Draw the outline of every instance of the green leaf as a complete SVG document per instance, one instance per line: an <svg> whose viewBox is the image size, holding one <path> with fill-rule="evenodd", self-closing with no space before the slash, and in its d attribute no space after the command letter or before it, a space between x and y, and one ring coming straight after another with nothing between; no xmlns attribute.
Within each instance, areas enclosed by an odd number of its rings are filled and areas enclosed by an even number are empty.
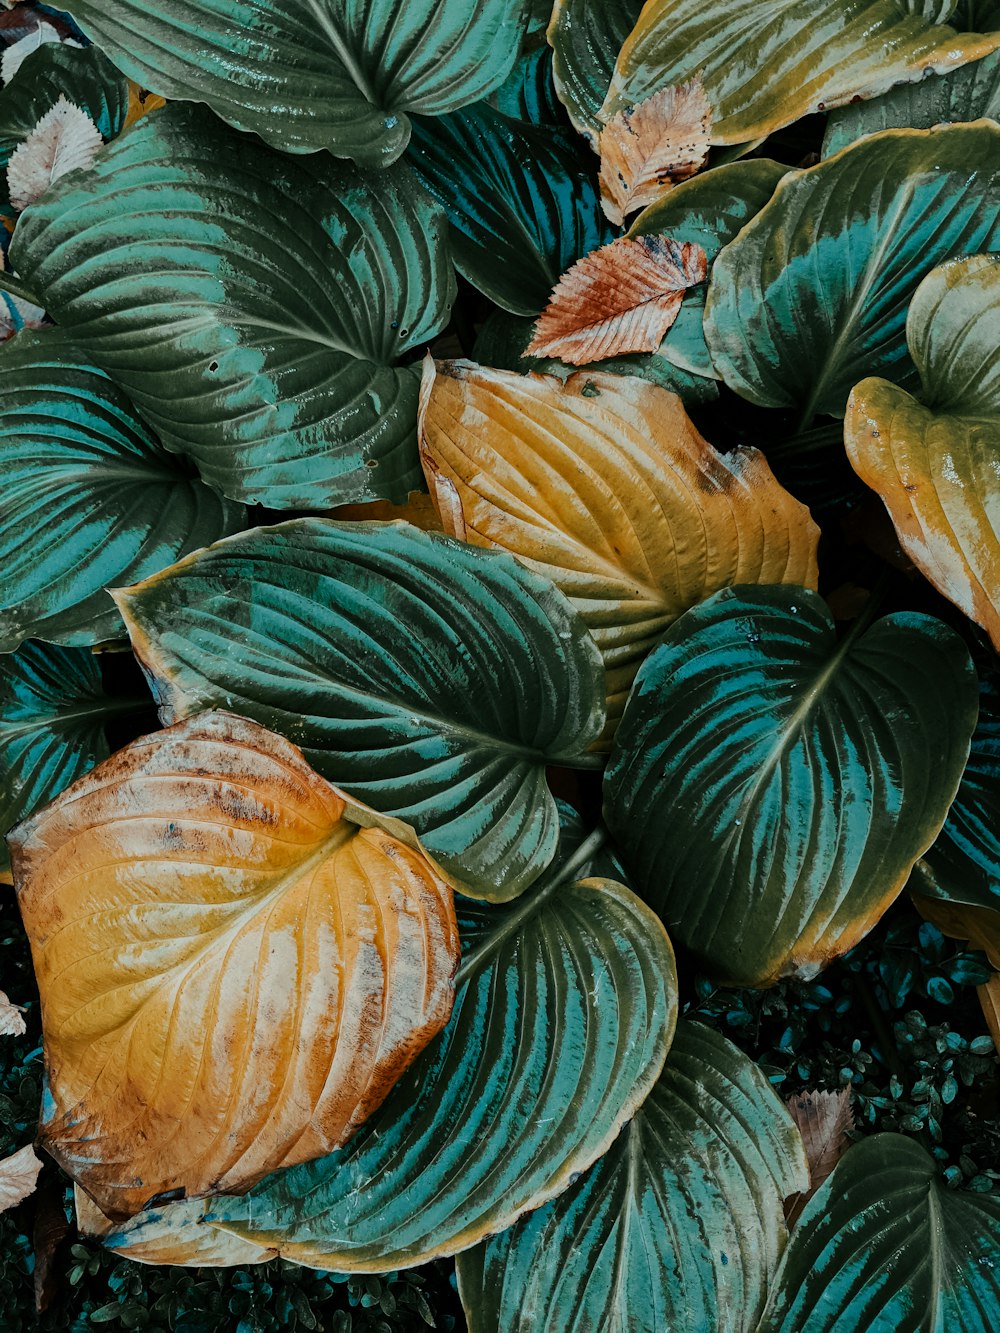
<svg viewBox="0 0 1000 1333"><path fill-rule="evenodd" d="M507 117L537 125L566 125L566 113L555 92L552 71L552 51L547 47L539 47L519 57L507 79L490 100L492 106Z"/></svg>
<svg viewBox="0 0 1000 1333"><path fill-rule="evenodd" d="M454 294L454 278L444 242L444 220L403 165L370 175L320 154L298 159L278 155L193 108L172 106L153 113L106 149L88 173L65 176L20 220L11 249L13 267L43 298L46 308L126 390L168 449L193 457L204 480L234 499L277 507L319 507L368 498L403 499L421 478L415 440L418 376L397 361L444 326Z"/></svg>
<svg viewBox="0 0 1000 1333"><path fill-rule="evenodd" d="M523 901L507 909L458 903L464 947L451 1020L345 1148L300 1167L275 1173L244 1196L216 1199L209 1220L306 1265L343 1271L385 1271L461 1250L558 1194L606 1150L657 1081L676 1023L676 976L671 947L660 922L628 889L607 879L572 882L575 858L590 858L591 838Z"/></svg>
<svg viewBox="0 0 1000 1333"><path fill-rule="evenodd" d="M627 233L631 238L646 235L665 235L679 242L695 242L705 250L709 273L720 251L765 206L788 167L768 159L748 159L711 169L681 183L640 214ZM660 352L668 361L691 374L717 378L706 344L703 323L707 287L701 284L686 291L679 315L661 343Z"/></svg>
<svg viewBox="0 0 1000 1333"><path fill-rule="evenodd" d="M409 0L401 6L388 0L310 0L290 5L280 0L161 0L153 7L144 0L67 0L67 7L84 31L130 78L168 99L205 102L230 125L256 133L276 149L305 154L322 148L371 166L386 165L405 149L409 134L408 113L442 114L485 96L503 83L515 59L526 18L524 0L477 0L472 8L463 0Z"/></svg>
<svg viewBox="0 0 1000 1333"><path fill-rule="evenodd" d="M552 126L537 126L514 120L483 104L438 120L415 122L409 158L426 186L448 214L456 268L479 290L504 309L516 314L535 315L543 308L560 275L579 258L607 242L613 234L600 206L596 175L568 131Z"/></svg>
<svg viewBox="0 0 1000 1333"><path fill-rule="evenodd" d="M943 71L983 57L1000 46L1000 33L959 33L944 24L950 5L925 0L768 0L749 5L742 0L649 0L621 51L601 117L605 119L664 85L681 84L696 76L702 80L713 110L712 141L719 144L738 144L756 140L811 113L880 94L896 83L916 79L927 71Z"/></svg>
<svg viewBox="0 0 1000 1333"><path fill-rule="evenodd" d="M555 0L547 36L554 52L553 71L557 92L578 131L594 145L604 124L598 114L606 96L618 54L635 24L643 7L642 0Z"/></svg>
<svg viewBox="0 0 1000 1333"><path fill-rule="evenodd" d="M787 1236L781 1201L808 1186L808 1166L796 1125L757 1067L730 1042L698 1023L680 1022L661 1079L605 1156L555 1201L521 1219L514 1228L457 1257L459 1289L473 1333L578 1333L599 1329L628 1329L630 1333L681 1332L747 1333L755 1327Z"/></svg>
<svg viewBox="0 0 1000 1333"><path fill-rule="evenodd" d="M97 658L82 650L27 643L17 653L0 656L0 879L10 883L8 851L2 835L60 793L76 779L109 756L109 749L104 733L104 723L113 715L145 706L138 701L108 699L103 692Z"/></svg>
<svg viewBox="0 0 1000 1333"><path fill-rule="evenodd" d="M181 459L164 451L122 392L78 350L52 330L42 334L24 333L0 349L0 564L4 574L0 605L0 652L10 651L28 636L81 647L124 635L122 621L106 589L150 576L183 555L245 526L245 508L216 495Z"/></svg>
<svg viewBox="0 0 1000 1333"><path fill-rule="evenodd" d="M928 129L943 123L968 122L984 118L1000 120L1000 53L995 53L951 72L927 77L916 82L899 84L880 97L851 104L831 113L822 145L823 158L831 156L862 136L892 128Z"/></svg>
<svg viewBox="0 0 1000 1333"><path fill-rule="evenodd" d="M855 1143L809 1203L796 1226L781 1265L759 1333L838 1333L861 1329L881 1333L993 1333L1000 1301L1000 1198L947 1188L938 1175L938 1166L922 1146L899 1134L879 1134Z"/></svg>
<svg viewBox="0 0 1000 1333"><path fill-rule="evenodd" d="M509 899L523 891L553 859L559 832L556 808L545 781L546 763L589 763L585 753L604 725L604 682L601 655L579 617L553 585L504 554L481 551L401 523L336 523L308 518L230 538L117 596L134 645L170 720L219 705L254 719L296 742L316 770L367 803L414 826L428 849L466 890L480 896Z"/></svg>
<svg viewBox="0 0 1000 1333"><path fill-rule="evenodd" d="M706 339L718 373L735 392L762 406L797 408L804 428L816 412L842 416L850 388L866 375L882 374L909 388L917 378L904 339L906 308L921 279L944 260L1000 246L1000 183L995 166L1000 147L1000 125L985 121L928 131L892 130L856 143L816 167L785 176L768 204L717 257L705 315Z"/></svg>
<svg viewBox="0 0 1000 1333"><path fill-rule="evenodd" d="M786 975L809 977L865 935L899 893L916 858L926 851L943 824L966 762L977 709L975 676L965 646L952 630L929 616L897 613L837 643L832 616L819 596L802 588L746 586L718 593L677 620L640 671L621 722L606 779L606 817L640 892L713 974L739 984L766 985Z"/></svg>

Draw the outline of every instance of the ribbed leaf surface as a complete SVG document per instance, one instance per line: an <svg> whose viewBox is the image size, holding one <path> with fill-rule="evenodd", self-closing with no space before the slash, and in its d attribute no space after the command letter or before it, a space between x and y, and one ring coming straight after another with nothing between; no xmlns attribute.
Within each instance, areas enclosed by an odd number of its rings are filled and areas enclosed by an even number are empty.
<svg viewBox="0 0 1000 1333"><path fill-rule="evenodd" d="M642 0L555 0L547 35L554 54L553 67L556 89L575 126L594 146L603 124L598 114L607 94L618 54L643 8Z"/></svg>

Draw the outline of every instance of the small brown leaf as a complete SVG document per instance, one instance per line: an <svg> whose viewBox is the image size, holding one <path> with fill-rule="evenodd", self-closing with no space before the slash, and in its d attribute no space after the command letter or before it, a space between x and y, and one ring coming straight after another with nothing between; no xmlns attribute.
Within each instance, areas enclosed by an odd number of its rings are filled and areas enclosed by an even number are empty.
<svg viewBox="0 0 1000 1333"><path fill-rule="evenodd" d="M64 1270L57 1257L71 1229L63 1207L63 1182L56 1172L50 1172L43 1179L36 1201L33 1233L35 1309L42 1314L51 1304L60 1288Z"/></svg>
<svg viewBox="0 0 1000 1333"><path fill-rule="evenodd" d="M26 1027L21 1007L11 1003L5 993L0 990L0 1036L17 1036L25 1033Z"/></svg>
<svg viewBox="0 0 1000 1333"><path fill-rule="evenodd" d="M562 276L536 326L534 336L523 356L555 356L575 366L626 353L655 351L678 314L686 290L706 279L706 255L699 245L654 235L635 238L620 238L582 258Z"/></svg>
<svg viewBox="0 0 1000 1333"><path fill-rule="evenodd" d="M846 1086L838 1092L805 1092L789 1098L786 1105L801 1134L810 1170L810 1188L808 1192L790 1197L786 1202L786 1218L790 1226L794 1224L808 1200L830 1175L849 1145L847 1134L854 1126L850 1088Z"/></svg>
<svg viewBox="0 0 1000 1333"><path fill-rule="evenodd" d="M37 1176L43 1164L34 1151L33 1146L29 1144L5 1159L0 1160L0 1213L9 1210L31 1195L35 1191Z"/></svg>
<svg viewBox="0 0 1000 1333"><path fill-rule="evenodd" d="M711 109L699 78L681 85L664 87L636 105L622 110L610 119L599 137L601 203L606 215L616 225L623 225L625 216L660 199L671 187L695 174L706 161L710 143Z"/></svg>

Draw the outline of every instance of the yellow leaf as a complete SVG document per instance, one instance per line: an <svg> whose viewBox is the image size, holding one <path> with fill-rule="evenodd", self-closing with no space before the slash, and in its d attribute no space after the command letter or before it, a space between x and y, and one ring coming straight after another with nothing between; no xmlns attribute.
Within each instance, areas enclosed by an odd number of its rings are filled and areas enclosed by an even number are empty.
<svg viewBox="0 0 1000 1333"><path fill-rule="evenodd" d="M476 545L502 547L553 581L578 609L599 644L608 674L609 742L638 667L666 629L685 610L724 586L753 582L816 585L818 531L807 510L777 483L761 453L748 448L721 455L697 433L677 396L642 380L603 373L575 373L564 382L554 377L493 370L465 361L435 363L426 359L418 426L424 470L447 532Z"/></svg>
<svg viewBox="0 0 1000 1333"><path fill-rule="evenodd" d="M606 125L599 137L601 203L606 215L617 226L623 225L626 216L659 200L671 187L695 174L706 161L710 144L711 110L699 78L681 85L664 87L639 103L619 110Z"/></svg>
<svg viewBox="0 0 1000 1333"><path fill-rule="evenodd" d="M808 1191L793 1196L786 1204L786 1219L791 1226L798 1218L809 1199L830 1175L839 1160L849 1146L848 1131L854 1128L850 1086L845 1086L839 1092L819 1091L806 1091L787 1099L786 1106L800 1132L809 1166L810 1176L810 1187Z"/></svg>
<svg viewBox="0 0 1000 1333"><path fill-rule="evenodd" d="M38 1174L43 1164L35 1153L32 1145L27 1145L8 1157L0 1161L0 1214L12 1208L34 1193Z"/></svg>
<svg viewBox="0 0 1000 1333"><path fill-rule="evenodd" d="M533 339L522 355L554 356L577 366L612 356L643 351L655 351L678 315L685 291L706 278L706 255L697 243L679 243L662 236L641 236L635 239L623 237L585 256L563 274L536 325Z"/></svg>
<svg viewBox="0 0 1000 1333"><path fill-rule="evenodd" d="M977 987L977 992L986 1021L997 1052L1000 1053L1000 973L994 972L988 982Z"/></svg>
<svg viewBox="0 0 1000 1333"><path fill-rule="evenodd" d="M144 90L136 83L128 80L128 102L125 120L122 126L122 131L126 130L148 113L167 104L163 97Z"/></svg>
<svg viewBox="0 0 1000 1333"><path fill-rule="evenodd" d="M967 941L975 949L983 951L994 968L1000 969L1000 913L987 908L915 894L911 894L914 905L921 914L944 934L952 938Z"/></svg>
<svg viewBox="0 0 1000 1333"><path fill-rule="evenodd" d="M166 1191L199 1197L222 1189L239 1192L273 1169L323 1155L346 1140L450 1015L458 944L451 892L406 826L355 804L310 769L297 748L254 722L215 711L135 741L82 778L11 834L12 865L40 989L48 1089L40 1140L110 1218L130 1217Z"/></svg>

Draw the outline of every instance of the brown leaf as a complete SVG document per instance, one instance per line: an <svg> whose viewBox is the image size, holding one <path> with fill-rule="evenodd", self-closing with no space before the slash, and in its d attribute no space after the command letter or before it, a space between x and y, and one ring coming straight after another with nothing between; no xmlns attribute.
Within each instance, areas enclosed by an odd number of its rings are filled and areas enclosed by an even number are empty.
<svg viewBox="0 0 1000 1333"><path fill-rule="evenodd" d="M59 1289L64 1269L56 1261L59 1250L71 1229L63 1208L63 1182L56 1172L49 1172L44 1178L37 1197L33 1232L35 1308L40 1314L48 1308Z"/></svg>
<svg viewBox="0 0 1000 1333"><path fill-rule="evenodd" d="M789 1098L786 1105L801 1134L810 1168L810 1188L808 1192L792 1196L786 1203L786 1217L789 1225L794 1224L808 1200L830 1175L849 1145L847 1134L854 1126L850 1088L846 1086L838 1092L805 1092Z"/></svg>
<svg viewBox="0 0 1000 1333"><path fill-rule="evenodd" d="M26 1027L21 1007L11 1003L5 993L0 990L0 1036L17 1036L25 1033Z"/></svg>
<svg viewBox="0 0 1000 1333"><path fill-rule="evenodd" d="M406 521L424 531L444 531L431 496L423 492L414 491L409 493L405 502L396 503L386 500L380 500L340 505L324 512L326 516L337 521Z"/></svg>
<svg viewBox="0 0 1000 1333"><path fill-rule="evenodd" d="M704 250L694 242L679 243L663 236L622 237L582 258L562 276L536 325L534 336L523 356L554 356L577 366L620 354L655 351L678 314L686 290L706 279L706 258Z"/></svg>
<svg viewBox="0 0 1000 1333"><path fill-rule="evenodd" d="M992 967L1000 971L1000 911L911 893L913 904L922 916L949 938L967 941L972 948L983 951Z"/></svg>
<svg viewBox="0 0 1000 1333"><path fill-rule="evenodd" d="M31 1195L35 1191L37 1176L43 1164L34 1151L33 1146L29 1144L5 1159L0 1160L0 1213L9 1210Z"/></svg>
<svg viewBox="0 0 1000 1333"><path fill-rule="evenodd" d="M619 111L607 124L599 137L601 203L606 215L616 225L623 225L625 216L660 199L671 187L695 174L706 161L710 143L711 109L699 78L681 85L664 87L636 105Z"/></svg>
<svg viewBox="0 0 1000 1333"><path fill-rule="evenodd" d="M977 987L977 992L986 1022L996 1050L1000 1054L1000 973L995 972L986 983Z"/></svg>

